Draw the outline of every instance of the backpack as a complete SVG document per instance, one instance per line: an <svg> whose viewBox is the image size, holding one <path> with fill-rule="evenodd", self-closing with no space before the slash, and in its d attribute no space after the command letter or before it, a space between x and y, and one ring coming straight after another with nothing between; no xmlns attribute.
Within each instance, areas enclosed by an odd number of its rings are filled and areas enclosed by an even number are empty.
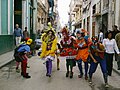
<svg viewBox="0 0 120 90"><path fill-rule="evenodd" d="M21 61L25 59L21 56L24 55L24 52L21 53L19 52L18 51L19 48L23 46L21 45L17 47L14 49L14 57L17 62L23 62Z"/></svg>

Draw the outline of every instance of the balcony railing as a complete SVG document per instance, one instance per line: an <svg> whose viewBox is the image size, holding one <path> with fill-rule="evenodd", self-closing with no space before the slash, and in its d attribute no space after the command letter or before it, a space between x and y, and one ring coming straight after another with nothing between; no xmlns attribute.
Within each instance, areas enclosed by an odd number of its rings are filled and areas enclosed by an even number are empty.
<svg viewBox="0 0 120 90"><path fill-rule="evenodd" d="M74 1L73 10L71 11L75 12L79 10L78 9L82 6L82 1L80 0L76 0Z"/></svg>

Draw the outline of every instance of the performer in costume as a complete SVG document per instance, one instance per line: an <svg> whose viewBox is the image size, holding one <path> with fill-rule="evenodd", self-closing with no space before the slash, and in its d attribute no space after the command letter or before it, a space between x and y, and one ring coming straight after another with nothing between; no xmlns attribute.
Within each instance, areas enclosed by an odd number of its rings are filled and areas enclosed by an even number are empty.
<svg viewBox="0 0 120 90"><path fill-rule="evenodd" d="M55 53L57 49L56 45L57 47L57 39L55 35L55 32L51 29L49 30L45 33L42 35L42 47L41 45L42 51L40 55L40 58L44 58L46 62L46 67L47 71L46 76L47 76L51 77L52 67L52 61L53 61L55 57Z"/></svg>
<svg viewBox="0 0 120 90"><path fill-rule="evenodd" d="M74 44L75 40L70 36L69 35L68 31L66 27L64 27L61 32L62 32L63 38L60 42L60 43L62 47L61 54L59 55L63 56L66 56L66 65L67 71L66 76L67 78L70 74L70 78L73 78L73 66L75 66L75 60L74 62L75 56L73 56L77 53L73 51L75 50L72 48L74 48ZM70 65L70 69L69 71L69 67Z"/></svg>
<svg viewBox="0 0 120 90"><path fill-rule="evenodd" d="M92 60L90 64L89 75L89 83L92 84L92 80L93 72L94 74L97 68L97 67L99 63L102 71L105 84L105 87L108 87L108 79L107 78L108 74L107 76L106 62L104 55L104 50L105 52L104 46L100 43L98 42L98 38L96 37L92 37L92 42L94 42L90 45L89 46L89 50L90 56Z"/></svg>
<svg viewBox="0 0 120 90"><path fill-rule="evenodd" d="M80 72L80 75L78 75L79 78L82 78L83 77L83 70L82 70L82 61L84 62L84 67L85 67L85 80L87 80L88 79L87 73L88 73L88 63L87 60L89 55L89 52L88 52L88 44L90 43L88 42L88 36L85 36L85 32L83 32L83 30L80 31L77 31L76 35L77 35L77 39L76 39L77 44L75 45L78 48L78 54L76 55L76 60L78 64L78 67ZM84 31L85 31L85 30Z"/></svg>
<svg viewBox="0 0 120 90"><path fill-rule="evenodd" d="M22 70L21 74L24 78L28 78L32 77L28 75L30 74L26 73L27 67L27 63L28 59L27 55L30 54L30 46L28 46L32 43L32 39L28 39L26 43L27 44L21 44L18 49L17 52L19 53L15 55L17 55L16 59L18 56L19 60L21 58L22 59L21 62L21 72Z"/></svg>

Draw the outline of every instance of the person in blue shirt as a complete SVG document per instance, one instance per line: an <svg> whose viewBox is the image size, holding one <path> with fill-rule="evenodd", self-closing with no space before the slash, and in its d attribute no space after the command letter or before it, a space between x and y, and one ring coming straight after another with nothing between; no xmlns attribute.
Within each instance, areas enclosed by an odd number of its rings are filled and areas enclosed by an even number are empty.
<svg viewBox="0 0 120 90"><path fill-rule="evenodd" d="M23 37L22 32L21 27L20 29L18 24L16 24L16 27L14 31L15 41L16 39L16 45L18 45L21 41L22 35Z"/></svg>
<svg viewBox="0 0 120 90"><path fill-rule="evenodd" d="M27 54L30 54L30 49L29 45L32 43L32 39L28 39L26 43L27 44L23 44L19 46L21 47L17 50L20 55L22 59L21 64L21 75L25 78L29 78L32 77L27 74L29 73L26 73L27 65L27 61L28 59Z"/></svg>

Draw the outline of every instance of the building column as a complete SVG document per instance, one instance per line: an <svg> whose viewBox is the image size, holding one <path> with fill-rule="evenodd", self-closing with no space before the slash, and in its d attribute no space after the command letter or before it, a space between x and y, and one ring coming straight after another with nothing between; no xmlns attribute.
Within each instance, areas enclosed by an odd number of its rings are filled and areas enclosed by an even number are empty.
<svg viewBox="0 0 120 90"><path fill-rule="evenodd" d="M8 0L8 36L10 33L10 0ZM11 13L12 13L12 12L11 11Z"/></svg>
<svg viewBox="0 0 120 90"><path fill-rule="evenodd" d="M24 0L22 2L22 29L23 31L26 26L26 10L27 12L26 7L26 1Z"/></svg>
<svg viewBox="0 0 120 90"><path fill-rule="evenodd" d="M26 24L27 28L29 28L29 22L28 24L29 20L28 22L29 18L28 19L29 15L28 17L29 9L29 1L27 0L26 5ZM30 29L28 29L28 30L29 30Z"/></svg>
<svg viewBox="0 0 120 90"><path fill-rule="evenodd" d="M0 1L0 36L1 34L1 0Z"/></svg>
<svg viewBox="0 0 120 90"><path fill-rule="evenodd" d="M119 11L120 7L119 9L120 5L120 3L119 5L120 0L116 0L115 4L116 2L115 7L115 25L119 26Z"/></svg>
<svg viewBox="0 0 120 90"><path fill-rule="evenodd" d="M112 2L110 2L112 0L109 0L109 6L108 17L108 30L112 30L112 20L115 18L113 17L112 16Z"/></svg>
<svg viewBox="0 0 120 90"><path fill-rule="evenodd" d="M14 13L13 14L13 33L14 31ZM14 8L14 0L13 1L13 12L15 11Z"/></svg>
<svg viewBox="0 0 120 90"><path fill-rule="evenodd" d="M119 9L119 31L120 29L120 7ZM119 4L120 6L120 1Z"/></svg>

